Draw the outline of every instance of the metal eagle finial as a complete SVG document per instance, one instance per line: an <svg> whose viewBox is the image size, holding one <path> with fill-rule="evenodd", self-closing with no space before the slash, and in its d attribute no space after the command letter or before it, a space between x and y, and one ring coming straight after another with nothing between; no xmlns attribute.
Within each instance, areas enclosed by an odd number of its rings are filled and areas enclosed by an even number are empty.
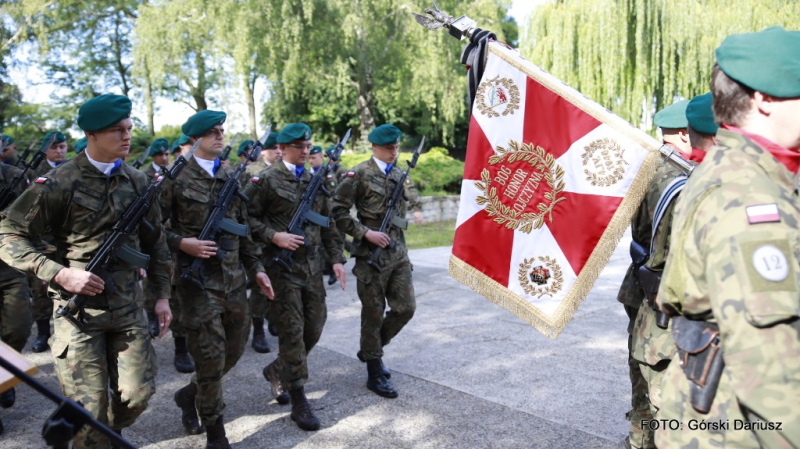
<svg viewBox="0 0 800 449"><path fill-rule="evenodd" d="M434 0L432 9L427 7L425 11L430 17L414 13L415 20L421 25L428 29L433 31L437 30L443 26L447 28L449 32L452 36L461 40L471 37L476 27L477 23L472 19L465 15L463 15L457 19L440 10Z"/></svg>

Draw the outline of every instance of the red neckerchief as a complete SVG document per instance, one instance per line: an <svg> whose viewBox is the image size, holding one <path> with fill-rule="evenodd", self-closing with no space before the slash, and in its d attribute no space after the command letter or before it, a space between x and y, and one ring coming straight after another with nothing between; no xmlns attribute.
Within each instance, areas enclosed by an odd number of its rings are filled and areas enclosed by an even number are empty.
<svg viewBox="0 0 800 449"><path fill-rule="evenodd" d="M751 140L774 156L781 164L791 172L796 175L800 166L800 153L791 150L787 148L777 144L762 136L748 132L736 127L730 125L722 124L723 128L743 135Z"/></svg>
<svg viewBox="0 0 800 449"><path fill-rule="evenodd" d="M673 151L678 153L684 160L689 160L690 156L690 155L679 149L676 145L666 142L665 141L664 145L668 145Z"/></svg>
<svg viewBox="0 0 800 449"><path fill-rule="evenodd" d="M689 158L690 161L694 161L698 163L699 165L703 161L707 153L707 152L696 148L692 148L692 152Z"/></svg>

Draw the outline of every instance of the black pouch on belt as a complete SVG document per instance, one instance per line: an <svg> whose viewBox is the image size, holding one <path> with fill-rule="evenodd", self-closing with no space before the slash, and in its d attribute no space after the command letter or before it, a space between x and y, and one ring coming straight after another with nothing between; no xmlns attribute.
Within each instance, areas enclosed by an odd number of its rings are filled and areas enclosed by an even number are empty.
<svg viewBox="0 0 800 449"><path fill-rule="evenodd" d="M656 325L663 329L667 329L669 322L669 317L658 308L656 300L663 271L654 271L645 266L641 266L638 271L638 276L640 285L645 293L646 300L649 306L655 311L656 319Z"/></svg>
<svg viewBox="0 0 800 449"><path fill-rule="evenodd" d="M700 321L693 321L680 316L673 319L672 334L677 347L681 366L687 378L690 382L690 402L695 410L701 413L708 413L713 402L724 366L723 354L719 338L719 328L716 324Z"/></svg>

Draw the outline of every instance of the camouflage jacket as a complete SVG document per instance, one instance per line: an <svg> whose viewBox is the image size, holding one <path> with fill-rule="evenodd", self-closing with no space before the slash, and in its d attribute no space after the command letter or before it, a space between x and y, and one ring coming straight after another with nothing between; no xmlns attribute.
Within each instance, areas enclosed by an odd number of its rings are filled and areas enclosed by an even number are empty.
<svg viewBox="0 0 800 449"><path fill-rule="evenodd" d="M45 175L53 169L46 158L44 158L35 170L28 170L26 173L27 179L32 183L38 178Z"/></svg>
<svg viewBox="0 0 800 449"><path fill-rule="evenodd" d="M258 174L258 180L249 184L245 194L249 197L248 209L252 234L257 241L265 243L265 258L271 259L281 249L271 243L276 232L286 232L292 217L312 176L308 170L304 170L299 181L294 173L291 173L284 163L280 161ZM306 256L313 269L321 270L324 257L330 258L326 262L331 264L345 261L343 254L343 243L336 229L335 221L331 218L329 227L325 228L310 223L305 227L306 239L306 246L297 249L292 256L297 262ZM324 216L329 216L330 212L327 198L321 191L316 197L312 206L312 210ZM325 251L320 251L320 246L324 247Z"/></svg>
<svg viewBox="0 0 800 449"><path fill-rule="evenodd" d="M124 163L110 176L104 175L89 162L84 152L48 173L46 177L32 184L3 214L3 220L0 224L0 257L14 268L35 275L49 283L64 266L83 270L111 233L112 228L133 200L145 192L149 180L146 176ZM138 231L128 236L127 245L150 255L148 275L157 298L170 298L169 277L170 259L158 207L152 207L147 216L148 221L156 228L150 232L143 226L138 226ZM138 268L117 259L108 269L117 291L112 293L107 285L103 294L92 298L91 302L114 310L136 301L135 288L139 278ZM51 233L58 256L58 262L45 256L33 246L32 241L38 240L46 230ZM73 295L51 284L62 299L67 299Z"/></svg>
<svg viewBox="0 0 800 449"><path fill-rule="evenodd" d="M632 344L632 357L641 362L651 365L655 365L662 360L670 360L675 353L675 346L670 327L662 329L656 325L656 317L655 312L647 302L643 301L634 326ZM637 219L650 224L647 241L651 240L655 208L663 192L669 183L684 172L666 160L663 165L657 170L647 190L644 201L637 214ZM669 238L672 227L673 212L678 199L674 199L670 204L663 216L656 233L655 238L652 242L653 251L644 265L654 271L663 271L669 251Z"/></svg>
<svg viewBox="0 0 800 449"><path fill-rule="evenodd" d="M159 170L156 170L156 165L151 162L151 163L143 167L141 170L143 172L151 179L155 178L157 174L159 174L162 170L159 166Z"/></svg>
<svg viewBox="0 0 800 449"><path fill-rule="evenodd" d="M258 176L259 173L275 165L267 165L261 157L259 160L254 162L250 162L245 170L242 174L240 178L240 183L243 187L247 185L253 177Z"/></svg>
<svg viewBox="0 0 800 449"><path fill-rule="evenodd" d="M181 239L199 236L214 206L224 182L233 175L233 170L223 165L218 168L213 179L192 157L176 179L169 184L160 198L163 210L163 215L169 219L170 225L167 231L167 242L171 251L178 254L173 282L176 286L180 280L181 268L189 265L194 259L178 250ZM245 284L245 272L242 268L243 265L251 279L255 277L256 273L265 271L260 259L261 251L250 237L242 238L224 232L217 242L218 247L226 253L223 260L213 257L204 261L204 275L205 287L214 290L229 292ZM239 224L248 224L245 203L235 196L225 217Z"/></svg>
<svg viewBox="0 0 800 449"><path fill-rule="evenodd" d="M718 323L725 366L718 391L706 420L741 418L741 410L748 410L748 417L769 422L783 422L783 430L757 431L753 433L762 447L800 447L800 339L798 333L800 318L800 269L800 205L796 178L766 150L739 133L720 129L717 135L717 144L691 176L676 207L671 239L672 245L658 295L660 307L691 319ZM698 435L682 431L685 440Z"/></svg>
<svg viewBox="0 0 800 449"><path fill-rule="evenodd" d="M354 257L367 257L373 248L364 236L368 229L378 230L387 211L389 199L403 172L395 166L390 170L388 176L380 169L374 159L370 159L357 165L343 177L332 200L333 215L340 229L354 238L352 253ZM380 265L386 268L401 262L408 260L404 232L396 226L392 226L389 235L395 245L391 248L386 248L381 252ZM419 197L410 177L406 179L404 188L409 201L401 201L397 216L404 219L408 205L415 211L420 211ZM358 219L353 218L349 211L354 204L356 208Z"/></svg>
<svg viewBox="0 0 800 449"><path fill-rule="evenodd" d="M22 170L4 163L0 163L0 190L6 189L17 176L21 175ZM0 261L0 280L5 280L19 276L19 272L10 267L4 262ZM28 185L27 179L23 179L18 185L14 192L15 196L18 197L24 192Z"/></svg>

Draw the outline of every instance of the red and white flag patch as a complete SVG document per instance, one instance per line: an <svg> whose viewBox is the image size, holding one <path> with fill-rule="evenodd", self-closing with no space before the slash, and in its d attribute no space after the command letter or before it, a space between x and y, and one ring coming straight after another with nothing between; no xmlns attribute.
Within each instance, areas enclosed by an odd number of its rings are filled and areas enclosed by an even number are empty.
<svg viewBox="0 0 800 449"><path fill-rule="evenodd" d="M33 182L38 183L42 184L47 182L46 181L49 179L46 177L39 177Z"/></svg>
<svg viewBox="0 0 800 449"><path fill-rule="evenodd" d="M259 181L260 177L256 176L255 176L251 178L251 182L255 183Z"/></svg>
<svg viewBox="0 0 800 449"><path fill-rule="evenodd" d="M355 176L355 172L353 171L351 171L346 174L347 177L351 178Z"/></svg>
<svg viewBox="0 0 800 449"><path fill-rule="evenodd" d="M750 206L746 208L749 224L769 223L780 222L780 216L777 204L772 203L770 204L766 204Z"/></svg>

